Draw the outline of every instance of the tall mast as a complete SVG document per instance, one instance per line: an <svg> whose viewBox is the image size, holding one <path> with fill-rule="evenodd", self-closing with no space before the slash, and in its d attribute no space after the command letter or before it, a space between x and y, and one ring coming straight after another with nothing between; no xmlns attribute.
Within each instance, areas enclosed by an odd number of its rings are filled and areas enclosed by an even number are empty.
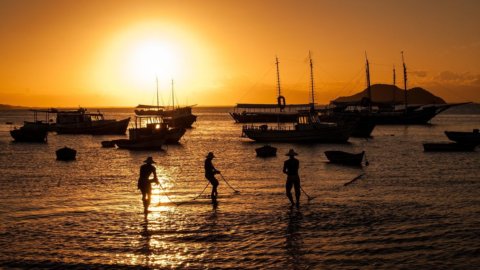
<svg viewBox="0 0 480 270"><path fill-rule="evenodd" d="M313 64L311 56L311 52L309 50L310 71L311 79L311 87L312 103L311 108L314 109L315 105L315 100L314 85L313 68Z"/></svg>
<svg viewBox="0 0 480 270"><path fill-rule="evenodd" d="M394 85L393 90L393 106L395 106L395 100L396 102L395 98L396 82L396 74L395 65L393 65L393 87Z"/></svg>
<svg viewBox="0 0 480 270"><path fill-rule="evenodd" d="M277 77L277 81L278 93L278 97L282 96L281 95L280 80L279 70L279 66L278 57L276 57L276 63Z"/></svg>
<svg viewBox="0 0 480 270"><path fill-rule="evenodd" d="M370 112L372 105L371 107L372 98L371 89L370 76L369 63L366 52L365 51L366 63L366 74L367 88L367 92L369 100L368 107Z"/></svg>
<svg viewBox="0 0 480 270"><path fill-rule="evenodd" d="M406 65L404 59L403 51L401 52L403 65L404 79L404 90L405 108L405 112L407 112L408 101L407 88L407 72Z"/></svg>
<svg viewBox="0 0 480 270"><path fill-rule="evenodd" d="M175 109L174 102L175 104L174 99L174 83L173 78L171 82L172 84L172 108Z"/></svg>
<svg viewBox="0 0 480 270"><path fill-rule="evenodd" d="M156 95L157 103L157 111L159 108L159 99L158 84L158 76L156 76L156 91L157 97Z"/></svg>

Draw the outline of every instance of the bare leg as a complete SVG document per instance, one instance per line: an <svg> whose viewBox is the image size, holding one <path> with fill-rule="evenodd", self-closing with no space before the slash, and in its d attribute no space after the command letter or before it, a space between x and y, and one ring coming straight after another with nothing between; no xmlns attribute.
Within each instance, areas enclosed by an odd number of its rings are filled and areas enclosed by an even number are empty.
<svg viewBox="0 0 480 270"><path fill-rule="evenodd" d="M300 204L300 195L301 197L300 181L298 180L294 182L294 186L296 199L296 202L297 208Z"/></svg>
<svg viewBox="0 0 480 270"><path fill-rule="evenodd" d="M288 181L287 179L286 186L286 195L291 203L292 206L296 205L295 204L293 200L292 193L291 194L292 185L293 185L292 181Z"/></svg>

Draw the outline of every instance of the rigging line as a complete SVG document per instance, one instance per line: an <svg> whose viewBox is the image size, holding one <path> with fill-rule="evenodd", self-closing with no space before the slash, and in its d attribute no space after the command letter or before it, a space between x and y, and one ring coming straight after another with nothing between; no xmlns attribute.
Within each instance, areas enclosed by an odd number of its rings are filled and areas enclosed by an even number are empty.
<svg viewBox="0 0 480 270"><path fill-rule="evenodd" d="M270 65L270 68L262 75L260 79L258 79L244 94L238 99L241 100L248 94L258 85L261 80L262 82L264 78L273 70L274 66L275 65Z"/></svg>
<svg viewBox="0 0 480 270"><path fill-rule="evenodd" d="M164 194L162 195L166 197L167 197L168 200L177 206L181 206L181 205L191 201L193 201L199 198L204 192L210 184L209 181L207 184L199 194L193 198L189 200L181 202L178 203L172 200L168 195ZM167 192L166 189L164 189L160 182L158 184L164 192Z"/></svg>
<svg viewBox="0 0 480 270"><path fill-rule="evenodd" d="M232 187L224 177L221 173L219 173L222 178L231 189L236 193L240 193L241 192L237 190Z"/></svg>

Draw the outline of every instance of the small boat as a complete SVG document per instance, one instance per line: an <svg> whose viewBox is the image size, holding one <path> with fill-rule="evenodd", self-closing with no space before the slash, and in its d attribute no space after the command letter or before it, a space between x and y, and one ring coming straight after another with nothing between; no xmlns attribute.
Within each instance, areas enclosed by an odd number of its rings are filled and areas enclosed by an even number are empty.
<svg viewBox="0 0 480 270"><path fill-rule="evenodd" d="M352 153L341 151L326 151L324 152L328 160L332 163L341 164L346 165L361 166L362 161L365 154L364 150L360 153Z"/></svg>
<svg viewBox="0 0 480 270"><path fill-rule="evenodd" d="M473 131L471 132L448 131L445 131L445 134L449 139L458 143L465 144L480 145L480 134L479 129L473 129Z"/></svg>
<svg viewBox="0 0 480 270"><path fill-rule="evenodd" d="M10 130L10 133L15 142L38 142L43 143L47 142L48 132L48 126L43 123L37 122L24 122L23 126L17 129L17 128Z"/></svg>
<svg viewBox="0 0 480 270"><path fill-rule="evenodd" d="M426 152L473 152L476 146L477 145L469 144L446 142L440 142L438 143L424 143L423 145L425 153Z"/></svg>
<svg viewBox="0 0 480 270"><path fill-rule="evenodd" d="M115 147L115 142L113 141L102 141L101 143L103 148L111 148Z"/></svg>
<svg viewBox="0 0 480 270"><path fill-rule="evenodd" d="M65 146L66 147L61 148L56 151L56 154L57 160L68 161L75 160L77 151L76 150Z"/></svg>
<svg viewBox="0 0 480 270"><path fill-rule="evenodd" d="M157 137L157 138L149 140L137 140L123 139L113 140L114 144L119 148L121 149L134 150L161 150L162 146L165 142L164 138Z"/></svg>
<svg viewBox="0 0 480 270"><path fill-rule="evenodd" d="M271 157L276 156L277 148L271 146L267 144L261 147L255 149L257 157Z"/></svg>

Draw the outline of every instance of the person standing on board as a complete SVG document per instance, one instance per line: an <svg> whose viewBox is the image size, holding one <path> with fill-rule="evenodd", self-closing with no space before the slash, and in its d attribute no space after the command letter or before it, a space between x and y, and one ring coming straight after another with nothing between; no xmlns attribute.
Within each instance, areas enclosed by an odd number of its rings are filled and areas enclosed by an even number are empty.
<svg viewBox="0 0 480 270"><path fill-rule="evenodd" d="M155 162L152 157L148 157L144 162L144 164L140 168L140 174L137 186L140 190L142 194L142 200L144 208L144 214L148 213L148 208L150 204L152 191L151 183L153 182L158 184L159 183L156 172L156 168L152 164L156 163ZM153 179L149 179L151 174L153 174Z"/></svg>
<svg viewBox="0 0 480 270"><path fill-rule="evenodd" d="M211 196L212 202L212 203L216 203L216 199L218 195L217 188L219 184L218 180L215 178L215 174L219 174L221 172L215 168L212 163L212 159L215 157L213 153L214 152L209 152L207 156L204 164L205 174L206 179L209 181L212 186Z"/></svg>
<svg viewBox="0 0 480 270"><path fill-rule="evenodd" d="M289 156L289 159L284 162L283 173L287 174L286 189L286 195L290 201L292 206L295 206L291 192L292 186L294 187L296 199L296 206L299 208L301 191L300 180L298 173L299 167L299 160L294 157L298 154L292 149L290 149L286 156Z"/></svg>

